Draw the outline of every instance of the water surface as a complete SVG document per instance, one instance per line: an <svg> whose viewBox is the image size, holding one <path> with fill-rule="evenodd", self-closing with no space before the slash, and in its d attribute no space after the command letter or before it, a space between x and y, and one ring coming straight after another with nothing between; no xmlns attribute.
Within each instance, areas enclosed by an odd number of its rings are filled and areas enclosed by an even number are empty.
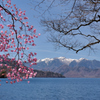
<svg viewBox="0 0 100 100"><path fill-rule="evenodd" d="M2 81L0 83L1 83L0 90L0 100L100 100L100 79L98 78L32 78L34 79L29 79L30 83L28 85L27 80L25 80L19 83L11 84L6 84L5 81L7 79L1 79Z"/></svg>

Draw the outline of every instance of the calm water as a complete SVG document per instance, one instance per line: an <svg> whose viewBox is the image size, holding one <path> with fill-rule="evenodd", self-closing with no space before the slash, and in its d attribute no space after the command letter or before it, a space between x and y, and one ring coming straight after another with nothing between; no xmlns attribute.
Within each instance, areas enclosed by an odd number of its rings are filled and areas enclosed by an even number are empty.
<svg viewBox="0 0 100 100"><path fill-rule="evenodd" d="M86 78L88 79L82 78L33 78L35 79L30 79L31 82L28 84L26 80L20 83L10 84L6 84L5 81L7 79L2 79L2 82L0 82L2 85L0 87L0 100L100 100L100 79L98 78L92 78L94 79Z"/></svg>

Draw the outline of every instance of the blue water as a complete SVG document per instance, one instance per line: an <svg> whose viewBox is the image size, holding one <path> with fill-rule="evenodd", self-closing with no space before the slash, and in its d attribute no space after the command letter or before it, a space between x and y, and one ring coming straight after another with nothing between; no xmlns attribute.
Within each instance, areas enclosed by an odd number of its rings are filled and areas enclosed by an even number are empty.
<svg viewBox="0 0 100 100"><path fill-rule="evenodd" d="M0 100L100 100L100 79L98 78L66 78L32 78L34 79L29 79L30 81L29 85L26 80L23 81L19 83L11 84L6 84L5 81L7 79L1 79L2 81L0 83L1 84L0 89Z"/></svg>

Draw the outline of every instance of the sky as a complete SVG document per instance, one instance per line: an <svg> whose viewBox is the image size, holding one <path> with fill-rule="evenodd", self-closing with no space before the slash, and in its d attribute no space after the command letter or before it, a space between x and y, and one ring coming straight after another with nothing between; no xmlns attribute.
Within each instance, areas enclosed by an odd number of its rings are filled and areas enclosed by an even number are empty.
<svg viewBox="0 0 100 100"><path fill-rule="evenodd" d="M35 13L33 9L32 10L33 6L29 4L31 3L30 1L32 0L12 0L12 2L14 5L15 3L17 7L22 9L23 11L26 10L26 15L29 19L29 23L33 25L35 29L36 28L37 29L37 33L41 33L41 37L40 35L37 39L35 39L36 46L31 48L32 52L37 52L37 54L36 58L39 59L49 58L62 57L70 58L75 59L85 58L91 60L100 60L100 54L99 50L96 52L95 53L91 52L91 53L87 50L80 51L77 55L74 51L69 51L65 48L61 48L58 50L56 50L54 44L48 42L47 39L47 35L48 37L47 33L44 32L44 27L40 25L40 18L42 17L33 17L38 14L35 10ZM100 47L99 48L100 50Z"/></svg>

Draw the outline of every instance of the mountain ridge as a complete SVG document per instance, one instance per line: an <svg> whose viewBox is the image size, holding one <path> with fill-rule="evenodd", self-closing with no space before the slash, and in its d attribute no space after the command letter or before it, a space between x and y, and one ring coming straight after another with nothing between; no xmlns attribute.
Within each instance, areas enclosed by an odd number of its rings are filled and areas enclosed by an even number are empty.
<svg viewBox="0 0 100 100"><path fill-rule="evenodd" d="M82 60L86 58L74 59L62 57L57 57L55 58L49 58L39 59L37 62L37 63L45 61L47 63L50 61L52 61L56 59L58 59L63 62L64 62L69 65L69 63L75 60L76 62L80 62ZM86 60L88 60L87 58Z"/></svg>
<svg viewBox="0 0 100 100"><path fill-rule="evenodd" d="M48 58L42 59L37 61L37 65L32 67L35 69L45 71L49 71L56 72L65 76L66 77L84 77L86 78L91 77L95 78L100 77L100 61L94 60L90 60L83 58L77 59L73 59L62 57L58 57L54 58ZM28 66L28 64L25 65Z"/></svg>

